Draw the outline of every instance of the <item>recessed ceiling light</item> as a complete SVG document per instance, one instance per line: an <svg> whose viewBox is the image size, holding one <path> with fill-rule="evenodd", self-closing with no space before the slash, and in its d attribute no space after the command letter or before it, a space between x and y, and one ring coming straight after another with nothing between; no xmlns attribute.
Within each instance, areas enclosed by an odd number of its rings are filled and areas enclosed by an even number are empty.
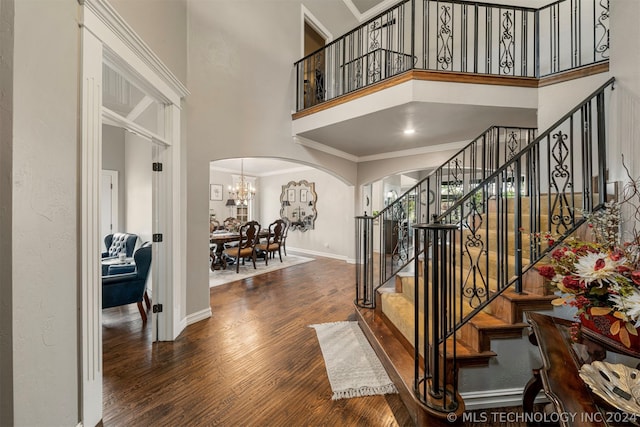
<svg viewBox="0 0 640 427"><path fill-rule="evenodd" d="M415 133L415 129L405 129L404 132L405 136L406 135L414 134Z"/></svg>

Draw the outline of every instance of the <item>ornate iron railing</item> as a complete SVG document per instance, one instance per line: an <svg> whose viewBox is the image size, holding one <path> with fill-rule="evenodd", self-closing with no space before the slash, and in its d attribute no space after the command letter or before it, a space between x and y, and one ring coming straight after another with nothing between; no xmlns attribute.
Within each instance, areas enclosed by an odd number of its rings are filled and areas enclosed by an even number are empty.
<svg viewBox="0 0 640 427"><path fill-rule="evenodd" d="M551 249L543 237L550 236L558 243L575 231L585 220L586 214L602 207L605 202L607 100L614 83L611 79L549 129L474 186L431 223L414 225L415 261L415 391L419 399L434 410L446 413L456 410L457 391L455 349L457 337L455 332L506 289L513 286L517 292L521 292L523 275ZM420 256L427 261L421 264L417 261Z"/></svg>
<svg viewBox="0 0 640 427"><path fill-rule="evenodd" d="M535 138L535 129L494 126L488 129L423 179L374 216L356 216L356 304L362 307L375 307L375 290L394 276L413 260L414 249L412 224L427 221L434 216L440 215L477 184L485 179Z"/></svg>
<svg viewBox="0 0 640 427"><path fill-rule="evenodd" d="M295 63L296 79L296 111L304 109L400 74L411 69L527 77L540 77L607 60L609 44L609 0L561 0L538 9L456 0L403 0L391 8Z"/></svg>

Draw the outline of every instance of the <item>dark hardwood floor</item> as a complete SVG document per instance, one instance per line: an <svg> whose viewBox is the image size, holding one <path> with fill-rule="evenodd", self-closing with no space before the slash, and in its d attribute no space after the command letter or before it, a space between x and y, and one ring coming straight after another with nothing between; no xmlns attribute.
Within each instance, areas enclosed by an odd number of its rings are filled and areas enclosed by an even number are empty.
<svg viewBox="0 0 640 427"><path fill-rule="evenodd" d="M103 426L255 426L266 427L287 426L412 426L413 422L398 395L375 396L332 401L330 387L315 331L307 325L353 319L355 290L354 266L341 261L317 257L314 261L210 289L211 318L189 326L174 342L151 343L151 322L144 326L135 304L103 310L104 409ZM500 426L526 426L526 423L497 423L486 409L458 424L467 427ZM520 408L497 408L499 413L522 412ZM432 421L428 426L445 424Z"/></svg>
<svg viewBox="0 0 640 427"><path fill-rule="evenodd" d="M136 305L104 310L103 330L104 364L104 408L103 425L109 426L411 426L412 422L398 395L376 396L332 401L330 388L316 335L310 324L353 319L354 266L338 260L318 258L314 261L210 289L210 299L213 317L187 327L175 342L151 343L150 323L143 327Z"/></svg>

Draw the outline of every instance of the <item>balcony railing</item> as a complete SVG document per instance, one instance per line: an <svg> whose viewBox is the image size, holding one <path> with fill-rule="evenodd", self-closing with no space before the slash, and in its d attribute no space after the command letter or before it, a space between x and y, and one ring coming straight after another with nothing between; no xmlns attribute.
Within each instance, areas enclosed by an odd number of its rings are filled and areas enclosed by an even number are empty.
<svg viewBox="0 0 640 427"><path fill-rule="evenodd" d="M539 78L590 64L608 60L609 38L609 0L561 0L538 9L455 0L403 0L396 5L294 64L296 73L296 110L298 111L371 85L413 69L451 72Z"/></svg>

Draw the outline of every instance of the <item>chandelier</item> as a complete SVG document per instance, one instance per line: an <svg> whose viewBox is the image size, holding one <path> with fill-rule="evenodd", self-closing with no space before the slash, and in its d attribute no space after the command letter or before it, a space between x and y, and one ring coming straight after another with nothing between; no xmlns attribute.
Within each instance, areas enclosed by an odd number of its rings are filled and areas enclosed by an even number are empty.
<svg viewBox="0 0 640 427"><path fill-rule="evenodd" d="M249 200L251 200L255 197L256 191L254 187L246 180L243 171L243 159L241 159L241 170L240 181L235 184L235 186L229 186L229 197L234 201L236 206L242 205L247 206Z"/></svg>

